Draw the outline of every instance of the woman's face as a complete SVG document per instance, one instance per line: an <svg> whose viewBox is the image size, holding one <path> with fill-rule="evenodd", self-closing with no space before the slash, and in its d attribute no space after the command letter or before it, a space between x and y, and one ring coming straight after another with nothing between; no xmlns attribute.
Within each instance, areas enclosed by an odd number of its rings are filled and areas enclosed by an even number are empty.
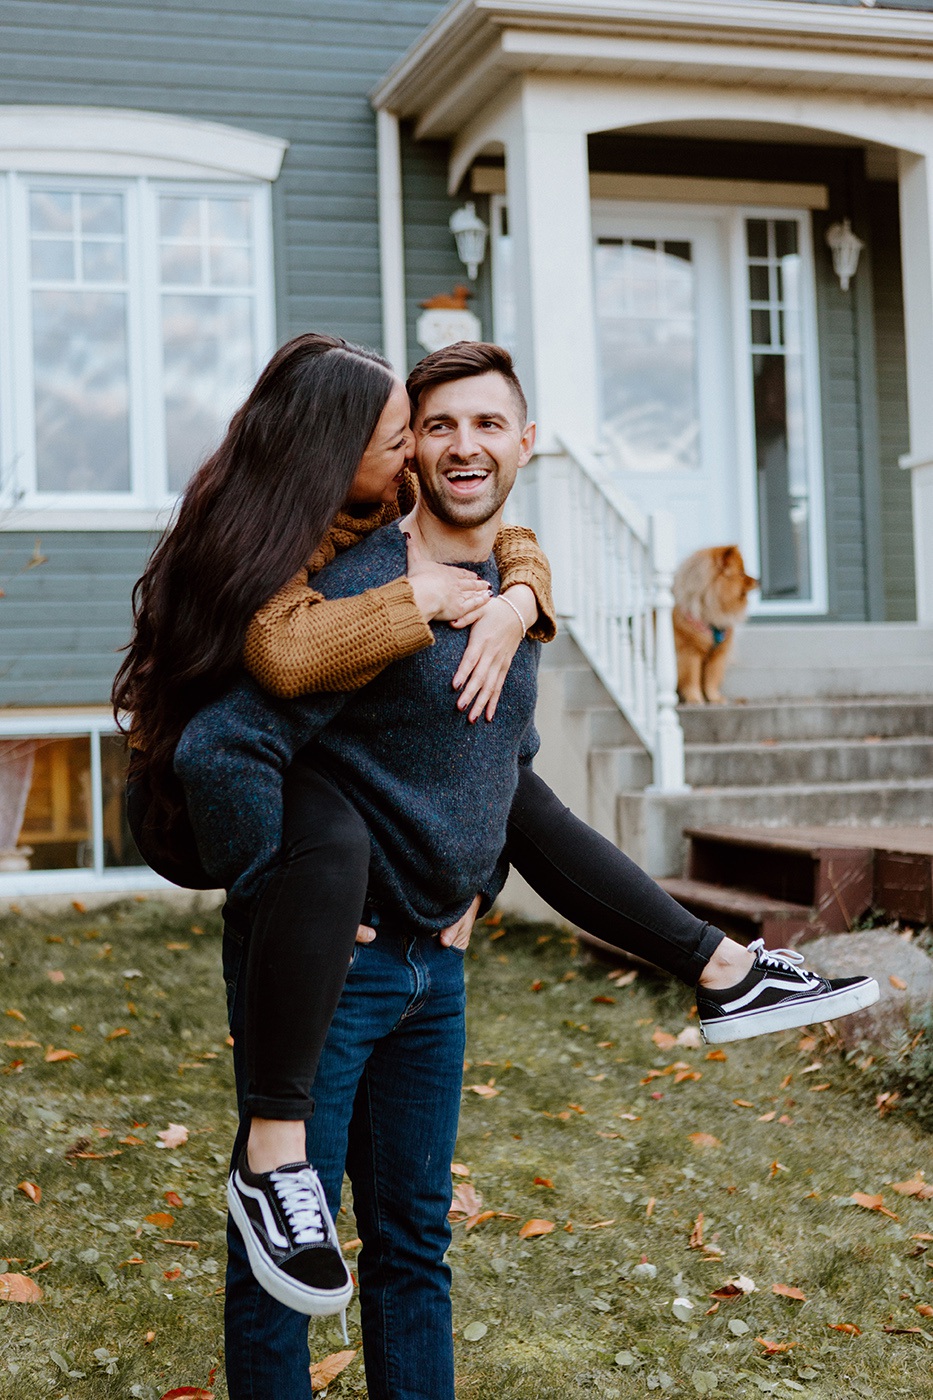
<svg viewBox="0 0 933 1400"><path fill-rule="evenodd" d="M367 504L390 503L395 500L405 465L412 459L414 441L409 424L411 410L408 395L404 385L400 380L396 380L373 434L361 460L347 499L347 504Z"/></svg>

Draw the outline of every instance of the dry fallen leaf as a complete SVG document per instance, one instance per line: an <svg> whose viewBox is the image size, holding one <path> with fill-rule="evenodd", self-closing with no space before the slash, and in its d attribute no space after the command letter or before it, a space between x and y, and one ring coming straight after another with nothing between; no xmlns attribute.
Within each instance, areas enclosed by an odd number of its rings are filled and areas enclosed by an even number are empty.
<svg viewBox="0 0 933 1400"><path fill-rule="evenodd" d="M806 1301L806 1295L798 1288L778 1283L772 1285L772 1292L777 1295L798 1301Z"/></svg>
<svg viewBox="0 0 933 1400"><path fill-rule="evenodd" d="M785 1342L781 1343L768 1339L757 1337L755 1341L764 1348L764 1354L770 1356L786 1352L799 1344L796 1342Z"/></svg>
<svg viewBox="0 0 933 1400"><path fill-rule="evenodd" d="M861 1335L861 1329L853 1323L844 1322L837 1324L826 1324L828 1328L842 1332L851 1335Z"/></svg>
<svg viewBox="0 0 933 1400"><path fill-rule="evenodd" d="M677 1043L677 1037L660 1029L656 1029L652 1035L651 1039L660 1049L667 1050L672 1049Z"/></svg>
<svg viewBox="0 0 933 1400"><path fill-rule="evenodd" d="M106 1041L113 1041L119 1038L130 1035L130 1030L125 1027L117 1027L105 1036Z"/></svg>
<svg viewBox="0 0 933 1400"><path fill-rule="evenodd" d="M731 1301L750 1293L758 1291L753 1281L748 1276L739 1275L734 1278L728 1280L718 1288L712 1291L709 1296L720 1301Z"/></svg>
<svg viewBox="0 0 933 1400"><path fill-rule="evenodd" d="M42 1193L41 1188L35 1183L28 1180L24 1180L19 1183L16 1189L28 1197L34 1203L38 1205L41 1201Z"/></svg>
<svg viewBox="0 0 933 1400"><path fill-rule="evenodd" d="M553 1222L541 1219L530 1219L523 1225L519 1231L519 1237L525 1239L532 1238L549 1234L553 1232L555 1228L555 1223Z"/></svg>
<svg viewBox="0 0 933 1400"><path fill-rule="evenodd" d="M727 1053L719 1049L709 1051L705 1057L709 1061L727 1061L728 1058Z"/></svg>
<svg viewBox="0 0 933 1400"><path fill-rule="evenodd" d="M884 1332L890 1334L899 1335L922 1334L922 1329L919 1327L901 1327L887 1324L882 1327Z"/></svg>
<svg viewBox="0 0 933 1400"><path fill-rule="evenodd" d="M596 1004L616 1005L616 1000L614 997L603 995L597 995L592 998L592 1002Z"/></svg>
<svg viewBox="0 0 933 1400"><path fill-rule="evenodd" d="M884 1206L882 1195L870 1195L857 1191L852 1193L850 1199L862 1208L875 1211L886 1216L891 1219L897 1221L897 1215Z"/></svg>
<svg viewBox="0 0 933 1400"><path fill-rule="evenodd" d="M695 1221L689 1239L689 1248L694 1249L703 1249L703 1237L704 1215L700 1212Z"/></svg>
<svg viewBox="0 0 933 1400"><path fill-rule="evenodd" d="M534 1184L543 1186L554 1190L554 1182L549 1178L537 1176L534 1179Z"/></svg>
<svg viewBox="0 0 933 1400"><path fill-rule="evenodd" d="M722 1147L721 1141L713 1135L705 1132L697 1132L688 1135L688 1139L697 1149L708 1149Z"/></svg>
<svg viewBox="0 0 933 1400"><path fill-rule="evenodd" d="M700 1030L696 1027L689 1026L684 1028L676 1037L676 1043L683 1048L698 1049L702 1047L703 1041Z"/></svg>
<svg viewBox="0 0 933 1400"><path fill-rule="evenodd" d="M49 980L54 984L62 984L65 980L65 973L60 970L47 970L46 975Z"/></svg>
<svg viewBox="0 0 933 1400"><path fill-rule="evenodd" d="M162 1194L168 1205L174 1208L183 1208L184 1202L178 1193L172 1190L168 1190Z"/></svg>
<svg viewBox="0 0 933 1400"><path fill-rule="evenodd" d="M903 991L907 989L907 983L901 978L893 974L889 975L889 983L894 989Z"/></svg>
<svg viewBox="0 0 933 1400"><path fill-rule="evenodd" d="M488 1098L498 1096L501 1092L501 1090L490 1085L486 1084L468 1085L469 1090L481 1097Z"/></svg>
<svg viewBox="0 0 933 1400"><path fill-rule="evenodd" d="M21 1022L26 1022L26 1016L19 1010L15 1008L10 1008L5 1011L5 1015Z"/></svg>
<svg viewBox="0 0 933 1400"><path fill-rule="evenodd" d="M163 1229L168 1229L175 1223L173 1215L163 1212L153 1212L145 1216L146 1222Z"/></svg>
<svg viewBox="0 0 933 1400"><path fill-rule="evenodd" d="M214 1391L202 1388L187 1386L176 1388L164 1393L159 1400L214 1400Z"/></svg>
<svg viewBox="0 0 933 1400"><path fill-rule="evenodd" d="M167 1149L173 1149L184 1145L188 1139L188 1131L187 1127L170 1122L167 1129L156 1134L160 1141L157 1146Z"/></svg>
<svg viewBox="0 0 933 1400"><path fill-rule="evenodd" d="M933 1199L933 1184L928 1184L924 1179L923 1172L917 1172L912 1179L891 1184L891 1189L902 1195L916 1197L921 1200Z"/></svg>
<svg viewBox="0 0 933 1400"><path fill-rule="evenodd" d="M41 1301L44 1292L31 1278L19 1273L0 1274L0 1301L6 1302L35 1303Z"/></svg>
<svg viewBox="0 0 933 1400"><path fill-rule="evenodd" d="M454 1220L471 1217L480 1213L483 1207L483 1200L470 1181L457 1184L452 1193L452 1202L449 1212L449 1218Z"/></svg>
<svg viewBox="0 0 933 1400"><path fill-rule="evenodd" d="M321 1361L311 1365L310 1370L313 1391L325 1390L337 1376L349 1366L357 1354L356 1349L342 1351L329 1355Z"/></svg>
<svg viewBox="0 0 933 1400"><path fill-rule="evenodd" d="M45 1063L59 1063L79 1059L78 1053L65 1049L55 1049L50 1046L44 1057Z"/></svg>
<svg viewBox="0 0 933 1400"><path fill-rule="evenodd" d="M469 1167L460 1163L451 1163L451 1173L456 1176L469 1177L471 1173Z"/></svg>

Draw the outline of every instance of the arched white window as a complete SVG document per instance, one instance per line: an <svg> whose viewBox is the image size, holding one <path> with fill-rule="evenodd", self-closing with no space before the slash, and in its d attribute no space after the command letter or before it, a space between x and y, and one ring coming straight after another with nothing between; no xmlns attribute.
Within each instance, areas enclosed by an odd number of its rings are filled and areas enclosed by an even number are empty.
<svg viewBox="0 0 933 1400"><path fill-rule="evenodd" d="M0 492L7 528L140 528L154 523L166 512L199 461L217 444L231 413L275 345L269 191L288 145L282 140L221 125L150 113L109 109L0 107L0 394Z"/></svg>

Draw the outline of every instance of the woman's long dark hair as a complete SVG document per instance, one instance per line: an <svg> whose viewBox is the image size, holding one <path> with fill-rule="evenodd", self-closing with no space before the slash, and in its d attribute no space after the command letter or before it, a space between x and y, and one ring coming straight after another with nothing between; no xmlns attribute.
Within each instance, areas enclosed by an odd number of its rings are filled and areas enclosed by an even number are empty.
<svg viewBox="0 0 933 1400"><path fill-rule="evenodd" d="M245 636L254 613L308 561L349 492L350 485L392 389L392 371L380 355L337 338L308 332L286 343L270 360L243 406L234 414L222 444L190 480L173 527L161 538L133 592L134 632L111 692L115 713L131 715L135 773L144 772L153 796L154 815L169 821L181 804L171 765L178 740L192 714L220 693L239 668Z"/></svg>

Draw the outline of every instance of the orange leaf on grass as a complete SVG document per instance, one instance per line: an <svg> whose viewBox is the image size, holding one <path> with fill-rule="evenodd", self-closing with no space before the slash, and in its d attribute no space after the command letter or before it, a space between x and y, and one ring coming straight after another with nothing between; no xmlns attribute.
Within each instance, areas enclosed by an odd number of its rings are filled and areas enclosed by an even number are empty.
<svg viewBox="0 0 933 1400"><path fill-rule="evenodd" d="M464 1223L465 1231L468 1232L491 1219L496 1218L501 1213L491 1209L487 1209L469 1217Z"/></svg>
<svg viewBox="0 0 933 1400"><path fill-rule="evenodd" d="M826 1324L828 1328L842 1332L853 1336L861 1335L861 1329L853 1323L844 1322L837 1324Z"/></svg>
<svg viewBox="0 0 933 1400"><path fill-rule="evenodd" d="M857 1191L852 1193L850 1199L862 1208L875 1211L886 1216L891 1219L897 1221L898 1216L883 1205L883 1198L880 1194L872 1195Z"/></svg>
<svg viewBox="0 0 933 1400"><path fill-rule="evenodd" d="M903 991L907 989L907 983L901 978L893 974L889 975L889 983L894 989Z"/></svg>
<svg viewBox="0 0 933 1400"><path fill-rule="evenodd" d="M357 1355L357 1349L340 1351L330 1355L319 1362L311 1365L310 1370L313 1391L325 1390L339 1374L347 1368Z"/></svg>
<svg viewBox="0 0 933 1400"><path fill-rule="evenodd" d="M42 1193L41 1188L35 1183L28 1180L24 1180L19 1183L16 1189L29 1198L33 1203L38 1205L41 1201Z"/></svg>
<svg viewBox="0 0 933 1400"><path fill-rule="evenodd" d="M920 1304L916 1306L916 1311L924 1317L933 1317L933 1305L927 1304Z"/></svg>
<svg viewBox="0 0 933 1400"><path fill-rule="evenodd" d="M452 1203L448 1214L451 1219L469 1218L480 1213L483 1207L483 1200L470 1181L457 1184L452 1193Z"/></svg>
<svg viewBox="0 0 933 1400"><path fill-rule="evenodd" d="M169 1206L176 1208L184 1208L184 1202L178 1193L172 1190L168 1190L163 1193L164 1198Z"/></svg>
<svg viewBox="0 0 933 1400"><path fill-rule="evenodd" d="M5 1273L0 1275L0 1301L6 1302L35 1303L41 1301L44 1291L30 1278L20 1273Z"/></svg>
<svg viewBox="0 0 933 1400"><path fill-rule="evenodd" d="M546 1235L552 1233L556 1227L554 1222L541 1219L530 1219L519 1229L519 1238L524 1239L533 1238Z"/></svg>
<svg viewBox="0 0 933 1400"><path fill-rule="evenodd" d="M616 999L613 997L605 995L597 995L592 998L592 1002L596 1004L616 1005Z"/></svg>
<svg viewBox="0 0 933 1400"><path fill-rule="evenodd" d="M660 1029L656 1029L651 1036L653 1043L661 1049L666 1050L672 1049L677 1043L677 1037Z"/></svg>
<svg viewBox="0 0 933 1400"><path fill-rule="evenodd" d="M21 1022L26 1022L26 1016L19 1010L15 1008L10 1008L5 1011L5 1015Z"/></svg>
<svg viewBox="0 0 933 1400"><path fill-rule="evenodd" d="M551 1179L538 1176L534 1177L534 1184L546 1187L554 1190L554 1184Z"/></svg>
<svg viewBox="0 0 933 1400"><path fill-rule="evenodd" d="M703 1248L703 1240L704 1214L700 1212L695 1221L689 1239L689 1248L694 1249L699 1249Z"/></svg>
<svg viewBox="0 0 933 1400"><path fill-rule="evenodd" d="M764 1348L764 1354L770 1356L786 1352L799 1344L796 1342L785 1342L781 1343L768 1339L757 1337L755 1341Z"/></svg>
<svg viewBox="0 0 933 1400"><path fill-rule="evenodd" d="M727 1061L728 1057L726 1053L720 1049L709 1051L705 1057L709 1061Z"/></svg>
<svg viewBox="0 0 933 1400"><path fill-rule="evenodd" d="M922 1200L933 1199L933 1186L925 1181L922 1172L917 1172L912 1179L891 1184L891 1189L900 1194L907 1196L912 1196Z"/></svg>
<svg viewBox="0 0 933 1400"><path fill-rule="evenodd" d="M469 1090L481 1097L488 1098L498 1096L502 1091L488 1084L468 1085Z"/></svg>
<svg viewBox="0 0 933 1400"><path fill-rule="evenodd" d="M456 1176L469 1177L471 1173L469 1167L461 1163L451 1163L451 1173Z"/></svg>
<svg viewBox="0 0 933 1400"><path fill-rule="evenodd" d="M46 975L48 979L54 984L62 984L65 980L65 974L62 970L53 969L51 970L47 970Z"/></svg>
<svg viewBox="0 0 933 1400"><path fill-rule="evenodd" d="M163 1277L168 1281L173 1281L179 1277L180 1277L182 1272L180 1268L176 1268L169 1270L163 1271Z"/></svg>
<svg viewBox="0 0 933 1400"><path fill-rule="evenodd" d="M214 1400L214 1391L202 1388L187 1386L176 1388L164 1393L159 1400Z"/></svg>
<svg viewBox="0 0 933 1400"><path fill-rule="evenodd" d="M806 1295L798 1288L786 1285L780 1283L772 1284L772 1292L777 1295L798 1301L806 1301Z"/></svg>
<svg viewBox="0 0 933 1400"><path fill-rule="evenodd" d="M897 1335L922 1334L922 1329L919 1327L901 1327L887 1324L882 1327L885 1333Z"/></svg>
<svg viewBox="0 0 933 1400"><path fill-rule="evenodd" d="M130 1035L130 1030L125 1027L117 1027L105 1036L106 1041L113 1041L119 1038Z"/></svg>
<svg viewBox="0 0 933 1400"><path fill-rule="evenodd" d="M145 1217L146 1222L163 1229L170 1228L175 1222L173 1216L165 1212L152 1212Z"/></svg>
<svg viewBox="0 0 933 1400"><path fill-rule="evenodd" d="M166 1130L158 1132L157 1136L160 1140L158 1146L168 1149L172 1149L182 1146L187 1142L189 1134L187 1127L170 1122Z"/></svg>
<svg viewBox="0 0 933 1400"><path fill-rule="evenodd" d="M721 1141L713 1135L705 1132L697 1132L688 1135L688 1139L697 1149L709 1149L721 1147L722 1145Z"/></svg>
<svg viewBox="0 0 933 1400"><path fill-rule="evenodd" d="M128 1134L118 1140L125 1145L144 1145L144 1140L132 1134Z"/></svg>
<svg viewBox="0 0 933 1400"><path fill-rule="evenodd" d="M362 1247L362 1241L358 1236L345 1242L341 1246L342 1252L345 1254L352 1252Z"/></svg>
<svg viewBox="0 0 933 1400"><path fill-rule="evenodd" d="M585 1115L588 1111L579 1104L572 1102L568 1104L568 1108L581 1115Z"/></svg>

